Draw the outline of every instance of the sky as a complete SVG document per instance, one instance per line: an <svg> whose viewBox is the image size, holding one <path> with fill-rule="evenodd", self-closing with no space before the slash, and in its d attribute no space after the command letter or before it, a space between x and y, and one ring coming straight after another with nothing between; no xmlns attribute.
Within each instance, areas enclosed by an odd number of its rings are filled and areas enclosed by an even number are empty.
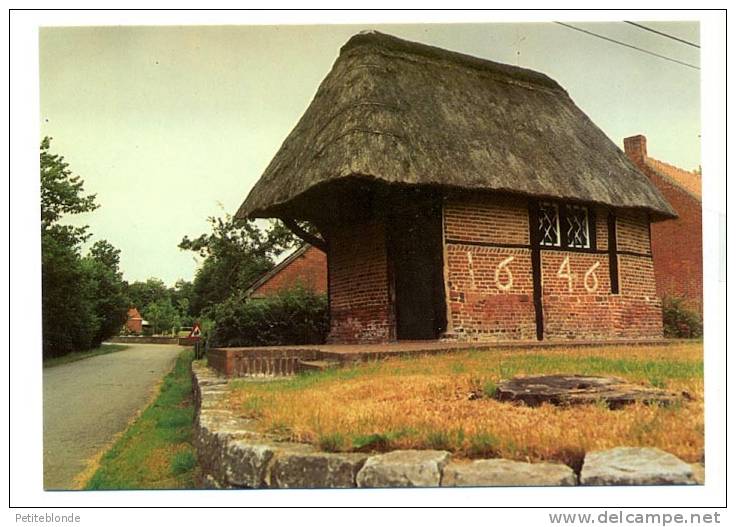
<svg viewBox="0 0 736 527"><path fill-rule="evenodd" d="M121 267L128 282L157 276L171 286L179 277L191 281L199 263L194 254L177 249L182 237L209 232L207 217L234 213L309 104L345 42L358 31L373 29L411 40L543 72L565 87L575 103L621 148L624 136L646 134L650 156L689 170L700 166L700 71L550 23L492 24L253 26L44 27L39 34L41 134L53 137L52 151L64 156L74 174L84 179L86 192L96 194L100 209L72 218L71 223L89 225L93 241L104 238L121 250ZM621 23L577 23L575 26L698 66L700 49ZM700 30L696 22L641 22L647 26L698 44Z"/></svg>

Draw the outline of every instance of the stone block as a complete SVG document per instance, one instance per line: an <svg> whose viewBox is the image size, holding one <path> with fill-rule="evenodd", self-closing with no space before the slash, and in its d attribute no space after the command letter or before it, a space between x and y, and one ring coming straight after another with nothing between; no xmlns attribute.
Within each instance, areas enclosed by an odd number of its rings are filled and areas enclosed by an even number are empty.
<svg viewBox="0 0 736 527"><path fill-rule="evenodd" d="M619 447L612 449L587 453L585 457L581 472L580 481L582 485L657 485L680 484L695 484L692 466L673 455L656 448L642 447Z"/></svg>
<svg viewBox="0 0 736 527"><path fill-rule="evenodd" d="M368 456L364 454L346 453L301 452L287 451L281 451L273 462L270 472L270 487L275 488L350 488L356 486L356 477Z"/></svg>
<svg viewBox="0 0 736 527"><path fill-rule="evenodd" d="M398 450L383 454L369 457L362 468L358 473L356 479L358 487L437 487L440 483L442 470L449 460L449 453L445 451L429 450Z"/></svg>
<svg viewBox="0 0 736 527"><path fill-rule="evenodd" d="M468 463L450 463L444 468L441 486L455 487L476 486L573 486L577 484L577 477L570 467L556 463L530 463L499 459L489 459L485 460L478 460Z"/></svg>

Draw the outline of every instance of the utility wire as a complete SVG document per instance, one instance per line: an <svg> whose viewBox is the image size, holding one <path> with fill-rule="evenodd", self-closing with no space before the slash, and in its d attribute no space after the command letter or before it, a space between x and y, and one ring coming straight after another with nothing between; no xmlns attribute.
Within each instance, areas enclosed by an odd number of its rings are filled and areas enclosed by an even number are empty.
<svg viewBox="0 0 736 527"><path fill-rule="evenodd" d="M695 69L700 71L699 67L679 60L656 53L633 45L610 38L596 33L561 22L554 22L557 24L589 35L598 38L638 51L663 59L669 61Z"/></svg>
<svg viewBox="0 0 736 527"><path fill-rule="evenodd" d="M659 35L668 38L691 46L699 49L700 45L694 43L680 38L661 31L659 31L641 24L630 21L623 21L626 23L636 27Z"/></svg>

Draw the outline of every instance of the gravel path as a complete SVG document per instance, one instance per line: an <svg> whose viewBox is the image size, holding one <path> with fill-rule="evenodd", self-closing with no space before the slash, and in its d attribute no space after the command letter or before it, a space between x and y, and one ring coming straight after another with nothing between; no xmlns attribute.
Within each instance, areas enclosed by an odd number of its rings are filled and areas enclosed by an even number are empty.
<svg viewBox="0 0 736 527"><path fill-rule="evenodd" d="M172 368L178 355L184 348L174 345L135 344L124 350L43 369L44 445L44 489L74 489L75 477L85 469L89 460L109 444L116 434L123 431L131 420L150 400L158 383Z"/></svg>

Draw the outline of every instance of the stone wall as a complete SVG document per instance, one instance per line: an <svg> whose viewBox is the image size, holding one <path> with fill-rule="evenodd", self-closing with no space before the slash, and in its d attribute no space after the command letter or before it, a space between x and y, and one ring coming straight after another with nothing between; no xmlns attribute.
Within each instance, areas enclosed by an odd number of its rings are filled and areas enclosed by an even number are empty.
<svg viewBox="0 0 736 527"><path fill-rule="evenodd" d="M665 452L650 448L621 448L589 454L583 463L581 473L576 473L566 465L555 463L530 463L501 459L453 460L449 452L434 450L400 450L379 454L322 452L307 444L280 441L274 436L258 432L252 420L239 417L219 404L227 393L227 380L200 362L193 362L192 370L195 411L194 440L201 472L200 486L207 488L302 488L512 486L566 486L579 485L691 484L699 482L695 473L703 473L702 465L694 467Z"/></svg>

